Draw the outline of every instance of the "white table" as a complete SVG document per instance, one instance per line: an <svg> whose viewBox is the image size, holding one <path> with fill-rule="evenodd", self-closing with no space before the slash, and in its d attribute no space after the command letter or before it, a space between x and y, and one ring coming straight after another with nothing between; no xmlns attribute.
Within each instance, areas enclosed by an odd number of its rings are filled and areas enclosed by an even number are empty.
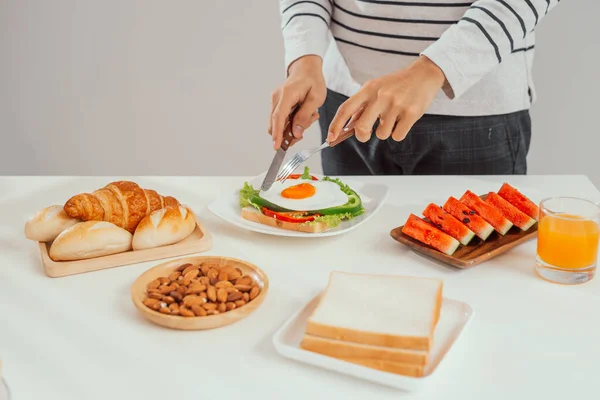
<svg viewBox="0 0 600 400"><path fill-rule="evenodd" d="M545 195L575 195L600 201L600 193L585 176L532 176L524 177L378 177L352 178L389 184L390 192L384 208L361 228L344 235L316 240L264 236L227 225L203 207L222 191L237 190L245 180L241 177L132 178L142 185L175 196L193 207L215 239L212 254L242 256L266 270L272 285L264 304L251 316L231 326L211 331L182 332L161 328L143 320L130 301L129 288L134 279L155 262L54 279L44 276L36 244L25 240L22 233L24 222L33 213L46 205L63 203L71 194L95 189L116 178L26 177L0 179L0 356L3 362L3 372L15 400L126 399L347 399L353 396L363 399L586 399L600 399L600 277L582 286L564 287L542 281L533 274L535 240L496 259L469 270L455 270L425 260L391 239L388 231L404 222L409 212L418 212L430 201L439 202L451 195L459 195L467 188L479 193L497 189L506 178L527 192ZM436 372L436 379L421 393L409 394L280 358L272 344L272 336L285 320L324 287L331 269L438 277L445 280L445 296L468 302L476 311L471 325Z"/></svg>

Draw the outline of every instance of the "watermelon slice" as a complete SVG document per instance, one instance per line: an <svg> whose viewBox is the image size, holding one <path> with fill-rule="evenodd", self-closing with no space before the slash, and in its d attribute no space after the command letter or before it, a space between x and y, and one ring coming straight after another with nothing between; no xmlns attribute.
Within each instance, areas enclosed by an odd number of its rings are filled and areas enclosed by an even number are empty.
<svg viewBox="0 0 600 400"><path fill-rule="evenodd" d="M493 226L495 230L499 232L501 235L505 235L513 225L510 221L503 216L496 208L485 202L477 195L468 189L459 200L468 207L472 209L485 220Z"/></svg>
<svg viewBox="0 0 600 400"><path fill-rule="evenodd" d="M532 218L515 207L509 202L501 197L495 192L490 192L486 198L486 202L493 206L506 218L519 228L524 231L528 230L536 221Z"/></svg>
<svg viewBox="0 0 600 400"><path fill-rule="evenodd" d="M459 241L432 225L413 214L410 214L405 224L402 228L402 233L407 235L420 242L430 246L439 251L451 256L456 250L460 244Z"/></svg>
<svg viewBox="0 0 600 400"><path fill-rule="evenodd" d="M533 202L528 198L518 191L518 190L507 183L504 183L498 192L499 196L506 200L519 210L532 218L537 221L539 217L539 207Z"/></svg>
<svg viewBox="0 0 600 400"><path fill-rule="evenodd" d="M442 208L432 203L427 206L423 212L423 215L428 218L431 222L443 231L459 241L461 244L466 245L470 242L475 235L471 230L457 219L443 210Z"/></svg>
<svg viewBox="0 0 600 400"><path fill-rule="evenodd" d="M463 223L479 237L480 239L485 241L494 230L492 226L472 210L453 197L449 197L443 207L444 210Z"/></svg>

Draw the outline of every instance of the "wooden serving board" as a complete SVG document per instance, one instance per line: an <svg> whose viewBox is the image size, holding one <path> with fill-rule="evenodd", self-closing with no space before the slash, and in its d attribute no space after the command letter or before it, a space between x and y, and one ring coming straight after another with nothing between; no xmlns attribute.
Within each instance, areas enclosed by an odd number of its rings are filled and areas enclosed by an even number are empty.
<svg viewBox="0 0 600 400"><path fill-rule="evenodd" d="M414 251L423 255L454 267L464 269L472 267L508 251L522 243L537 237L538 225L537 222L525 232L514 226L503 236L495 231L484 241L475 236L467 246L460 245L453 255L449 256L402 233L403 226L397 227L390 232L393 239L409 247ZM485 194L480 198L485 199ZM425 217L424 220L428 221Z"/></svg>
<svg viewBox="0 0 600 400"><path fill-rule="evenodd" d="M198 221L195 230L187 237L181 241L175 244L142 250L131 251L105 256L83 260L54 262L49 256L49 251L51 243L40 242L39 247L43 265L46 275L50 277L60 277L100 270L121 266L168 258L208 251L212 246L212 237L209 232L205 230Z"/></svg>

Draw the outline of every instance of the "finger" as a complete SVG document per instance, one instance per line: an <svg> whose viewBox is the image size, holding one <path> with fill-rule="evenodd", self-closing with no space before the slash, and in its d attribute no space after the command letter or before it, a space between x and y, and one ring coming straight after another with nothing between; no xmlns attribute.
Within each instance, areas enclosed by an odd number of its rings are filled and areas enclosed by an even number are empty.
<svg viewBox="0 0 600 400"><path fill-rule="evenodd" d="M376 136L381 140L385 140L389 138L392 132L395 127L398 117L396 113L391 110L387 110L389 111L383 113L379 120L379 125L376 131Z"/></svg>
<svg viewBox="0 0 600 400"><path fill-rule="evenodd" d="M359 93L345 101L338 109L334 117L329 126L328 141L333 141L337 139L342 132L342 130L353 114L354 114L358 111L360 107L364 106L367 99L366 95L359 92Z"/></svg>
<svg viewBox="0 0 600 400"><path fill-rule="evenodd" d="M381 114L385 111L385 107L383 102L379 101L375 101L375 102L367 106L362 114L356 123L354 128L356 137L360 142L364 142L368 141L372 134L373 128L377 120Z"/></svg>
<svg viewBox="0 0 600 400"><path fill-rule="evenodd" d="M295 115L293 123L293 128L292 132L296 138L301 138L304 131L315 121L311 121L312 116L321 104L319 104L319 100L309 91L309 92Z"/></svg>
<svg viewBox="0 0 600 400"><path fill-rule="evenodd" d="M275 109L277 104L278 104L280 95L279 94L279 90L275 90L272 94L271 96L270 107L270 111L268 125L268 132L271 136L272 134L272 129L273 113Z"/></svg>
<svg viewBox="0 0 600 400"><path fill-rule="evenodd" d="M278 103L273 112L272 124L274 149L279 149L282 141L283 135L283 130L293 107L295 105L298 103L298 95L286 95L282 91L280 99Z"/></svg>
<svg viewBox="0 0 600 400"><path fill-rule="evenodd" d="M309 124L310 125L316 121L320 118L320 114L318 112L314 112L311 117ZM294 138L291 143L290 146L290 147L294 145L296 143L303 139L303 137L304 131L301 136L298 138Z"/></svg>
<svg viewBox="0 0 600 400"><path fill-rule="evenodd" d="M354 129L357 120L358 121L359 120L363 113L366 107L362 106L361 106L356 113L353 114L349 121L343 129L343 132L346 132L351 129Z"/></svg>
<svg viewBox="0 0 600 400"><path fill-rule="evenodd" d="M396 123L396 125L392 132L391 136L393 140L399 142L405 139L405 138L412 127L414 123L406 118L401 117Z"/></svg>
<svg viewBox="0 0 600 400"><path fill-rule="evenodd" d="M392 139L396 141L401 141L405 138L416 121L421 117L423 113L413 107L407 106L401 113L398 121L392 133Z"/></svg>

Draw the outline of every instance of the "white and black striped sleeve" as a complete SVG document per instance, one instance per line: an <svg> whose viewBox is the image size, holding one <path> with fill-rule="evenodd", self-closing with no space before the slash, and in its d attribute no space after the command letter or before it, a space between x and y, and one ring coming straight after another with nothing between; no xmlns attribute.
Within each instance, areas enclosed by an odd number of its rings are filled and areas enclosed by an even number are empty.
<svg viewBox="0 0 600 400"><path fill-rule="evenodd" d="M512 53L525 51L525 37L532 32L545 15L558 4L561 0L478 0L473 3L458 23L452 26L435 42L422 52L442 69L452 90L450 97L457 98L475 84Z"/></svg>
<svg viewBox="0 0 600 400"><path fill-rule="evenodd" d="M283 35L285 51L285 66L286 72L290 64L299 58L306 55L316 55L323 58L328 46L328 33L333 7L333 0L280 0L281 26Z"/></svg>

